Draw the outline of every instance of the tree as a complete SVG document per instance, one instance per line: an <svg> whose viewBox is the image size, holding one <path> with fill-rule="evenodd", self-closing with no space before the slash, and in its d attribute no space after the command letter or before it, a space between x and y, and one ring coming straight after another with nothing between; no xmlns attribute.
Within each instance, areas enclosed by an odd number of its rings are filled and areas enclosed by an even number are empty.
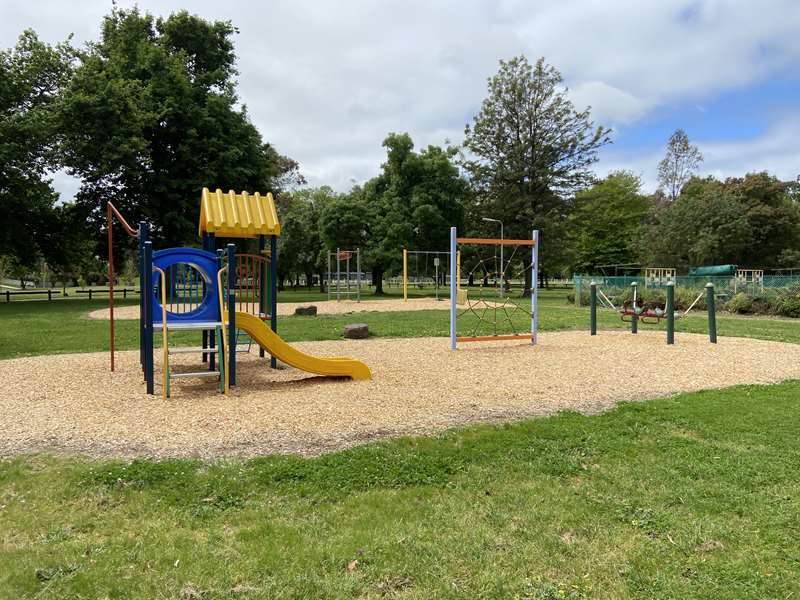
<svg viewBox="0 0 800 600"><path fill-rule="evenodd" d="M74 52L67 42L51 46L41 42L33 31L27 30L20 35L15 48L0 52L0 214L0 256L5 255L16 265L15 272L21 272L33 268L42 255L43 233L53 218L52 212L59 195L53 190L48 173L58 167L58 140L55 113L59 95L70 76Z"/></svg>
<svg viewBox="0 0 800 600"><path fill-rule="evenodd" d="M644 221L648 213L649 203L647 197L641 194L641 180L630 171L620 171L611 174L590 188L576 193L573 212L570 217L568 230L573 254L573 271L580 273L595 272L597 265L635 262L637 259Z"/></svg>
<svg viewBox="0 0 800 600"><path fill-rule="evenodd" d="M368 222L373 218L368 209L364 189L356 185L349 193L334 196L330 198L320 207L318 225L322 248L319 257L321 268L327 269L327 252L334 252L337 248L351 250L365 248L367 244L369 228ZM367 266L367 261L363 261L362 268Z"/></svg>
<svg viewBox="0 0 800 600"><path fill-rule="evenodd" d="M542 230L544 240L552 240L548 250L541 252L542 272L556 268L553 260L557 251L567 213L567 197L576 190L590 183L595 178L589 167L596 162L598 148L610 143L609 130L590 121L590 108L578 112L568 98L561 74L541 57L532 67L524 56L501 62L499 72L488 80L489 93L472 125L466 125L464 146L468 156L463 161L478 195L473 223L483 215L504 220L508 237L527 238L535 227Z"/></svg>
<svg viewBox="0 0 800 600"><path fill-rule="evenodd" d="M675 130L668 140L666 155L659 164L658 171L658 177L660 188L664 190L666 195L670 201L674 201L678 196L683 186L687 183L703 160L703 156L697 147L691 144L687 135L684 130L679 128Z"/></svg>
<svg viewBox="0 0 800 600"><path fill-rule="evenodd" d="M97 234L103 227L105 201L112 200L132 223L142 219L151 223L154 238L161 244L174 245L197 242L197 213L200 190L204 187L279 193L290 178L297 178L297 165L264 142L243 108L236 108L233 34L237 32L230 22L207 21L183 11L158 19L137 9L125 10L116 8L104 20L101 41L90 45L66 90L61 113L66 165L84 180L76 202L88 210Z"/></svg>
<svg viewBox="0 0 800 600"><path fill-rule="evenodd" d="M409 134L388 134L382 145L387 149L387 160L382 166L383 172L361 187L356 188L340 203L331 203L323 214L321 225L323 236L356 235L362 242L364 265L372 271L375 294L381 295L383 275L388 270L399 271L402 259L402 249L446 250L449 246L449 226L461 227L463 222L463 207L471 196L468 184L460 174L456 163L457 149L429 146L420 152L415 152L413 142ZM351 230L346 223L338 227L329 220L328 215L335 208L352 222Z"/></svg>
<svg viewBox="0 0 800 600"><path fill-rule="evenodd" d="M278 205L279 214L281 221L281 236L279 240L279 255L278 268L281 281L289 276L295 283L301 274L305 276L307 286L311 287L314 273L319 275L320 291L324 292L324 274L327 266L324 247L319 226L321 212L327 204L335 200L338 196L331 188L325 186L318 188L310 188L296 191L290 195L286 195Z"/></svg>
<svg viewBox="0 0 800 600"><path fill-rule="evenodd" d="M658 208L648 228L645 259L676 267L727 263L758 268L788 265L800 249L800 209L792 198L793 182L783 182L765 173L754 173L741 178L729 178L723 182L711 177L689 179L675 202L663 204Z"/></svg>
<svg viewBox="0 0 800 600"><path fill-rule="evenodd" d="M790 198L795 182L783 182L765 172L747 174L742 178L727 178L723 187L739 201L742 213L748 223L747 250L738 260L738 265L755 267L771 267L785 260L784 250L800 250L800 207Z"/></svg>
<svg viewBox="0 0 800 600"><path fill-rule="evenodd" d="M65 203L55 207L48 222L42 237L42 254L48 266L56 278L66 286L71 281L94 279L100 266L96 257L97 241L93 239L91 230L87 223L86 212L73 203Z"/></svg>

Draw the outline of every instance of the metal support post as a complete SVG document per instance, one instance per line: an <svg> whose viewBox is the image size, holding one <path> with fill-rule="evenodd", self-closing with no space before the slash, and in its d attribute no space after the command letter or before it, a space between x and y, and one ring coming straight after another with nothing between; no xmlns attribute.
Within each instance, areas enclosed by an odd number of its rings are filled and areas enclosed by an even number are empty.
<svg viewBox="0 0 800 600"><path fill-rule="evenodd" d="M666 307L665 307L667 315L667 344L670 345L674 344L674 284L672 281L668 281L666 285Z"/></svg>

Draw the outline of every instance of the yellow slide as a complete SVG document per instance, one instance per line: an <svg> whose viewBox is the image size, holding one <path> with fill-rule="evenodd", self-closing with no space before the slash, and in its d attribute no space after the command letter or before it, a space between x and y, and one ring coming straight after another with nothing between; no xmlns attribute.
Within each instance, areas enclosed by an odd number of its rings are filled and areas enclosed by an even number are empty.
<svg viewBox="0 0 800 600"><path fill-rule="evenodd" d="M266 323L259 318L250 314L237 311L235 317L235 326L247 332L254 341L267 352L285 364L304 371L327 376L349 377L353 379L371 379L371 373L367 365L359 361L348 358L322 358L308 355L293 347L272 331Z"/></svg>

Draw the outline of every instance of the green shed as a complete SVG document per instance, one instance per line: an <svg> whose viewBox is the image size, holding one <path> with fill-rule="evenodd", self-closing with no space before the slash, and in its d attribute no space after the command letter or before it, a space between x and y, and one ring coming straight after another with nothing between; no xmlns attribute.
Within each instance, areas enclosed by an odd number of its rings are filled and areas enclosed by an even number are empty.
<svg viewBox="0 0 800 600"><path fill-rule="evenodd" d="M709 266L703 266L690 268L688 272L689 276L734 276L737 269L737 265L713 265Z"/></svg>

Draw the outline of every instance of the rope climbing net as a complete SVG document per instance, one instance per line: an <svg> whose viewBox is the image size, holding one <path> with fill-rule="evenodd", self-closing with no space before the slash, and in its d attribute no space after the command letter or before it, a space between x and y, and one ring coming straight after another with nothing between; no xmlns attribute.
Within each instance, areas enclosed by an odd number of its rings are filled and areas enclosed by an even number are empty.
<svg viewBox="0 0 800 600"><path fill-rule="evenodd" d="M455 349L458 342L471 342L520 339L527 339L536 345L537 325L538 231L534 231L531 240L472 238L458 238L456 228L451 228L451 280L457 282L457 286L451 286L451 348Z"/></svg>

